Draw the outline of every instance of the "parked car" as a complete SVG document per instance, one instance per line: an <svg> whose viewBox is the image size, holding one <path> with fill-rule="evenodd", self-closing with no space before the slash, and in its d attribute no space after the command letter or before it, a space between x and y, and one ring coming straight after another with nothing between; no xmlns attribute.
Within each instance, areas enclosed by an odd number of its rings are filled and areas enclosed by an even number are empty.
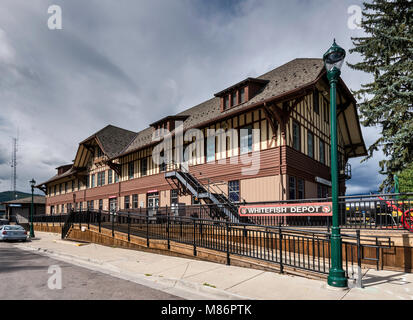
<svg viewBox="0 0 413 320"><path fill-rule="evenodd" d="M0 241L11 240L17 240L26 241L27 239L27 232L22 226L18 225L4 225L0 226Z"/></svg>
<svg viewBox="0 0 413 320"><path fill-rule="evenodd" d="M4 225L8 225L9 224L9 220L7 219L0 219L0 226Z"/></svg>

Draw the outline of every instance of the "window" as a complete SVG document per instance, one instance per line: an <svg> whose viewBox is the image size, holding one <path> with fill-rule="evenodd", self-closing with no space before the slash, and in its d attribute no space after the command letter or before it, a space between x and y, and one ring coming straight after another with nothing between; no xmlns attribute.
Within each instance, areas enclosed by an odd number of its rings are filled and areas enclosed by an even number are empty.
<svg viewBox="0 0 413 320"><path fill-rule="evenodd" d="M214 161L215 161L216 140L216 139L215 135L212 135L207 137L206 151L206 155L207 159L206 160L207 162Z"/></svg>
<svg viewBox="0 0 413 320"><path fill-rule="evenodd" d="M315 90L313 94L313 102L314 112L318 114L319 114L319 93L318 89L315 89Z"/></svg>
<svg viewBox="0 0 413 320"><path fill-rule="evenodd" d="M231 105L233 106L237 105L237 97L236 92L235 92L231 94Z"/></svg>
<svg viewBox="0 0 413 320"><path fill-rule="evenodd" d="M115 171L114 177L114 181L116 184L119 180L119 176Z"/></svg>
<svg viewBox="0 0 413 320"><path fill-rule="evenodd" d="M125 196L124 201L124 207L125 209L129 209L130 207L130 196L128 195L129 196Z"/></svg>
<svg viewBox="0 0 413 320"><path fill-rule="evenodd" d="M86 188L89 188L90 185L89 181L90 183L90 176L89 174L86 178Z"/></svg>
<svg viewBox="0 0 413 320"><path fill-rule="evenodd" d="M75 182L76 181L72 180L72 193L75 189Z"/></svg>
<svg viewBox="0 0 413 320"><path fill-rule="evenodd" d="M319 147L319 151L320 161L322 164L325 164L325 146L324 142L320 139Z"/></svg>
<svg viewBox="0 0 413 320"><path fill-rule="evenodd" d="M229 106L229 97L227 94L224 98L223 106L224 110L228 108Z"/></svg>
<svg viewBox="0 0 413 320"><path fill-rule="evenodd" d="M136 194L135 193L132 197L133 207L134 209L138 208L138 195Z"/></svg>
<svg viewBox="0 0 413 320"><path fill-rule="evenodd" d="M317 197L320 198L324 198L328 197L328 187L324 185L318 184L317 185Z"/></svg>
<svg viewBox="0 0 413 320"><path fill-rule="evenodd" d="M99 172L97 175L97 185L99 186L103 186L105 183L105 172L103 171L104 172Z"/></svg>
<svg viewBox="0 0 413 320"><path fill-rule="evenodd" d="M240 191L239 180L234 180L236 181L229 181L228 184L228 190L229 200L232 202L239 202L240 200Z"/></svg>
<svg viewBox="0 0 413 320"><path fill-rule="evenodd" d="M147 172L147 158L143 158L142 160L141 158L141 165L140 172L141 176L146 176Z"/></svg>
<svg viewBox="0 0 413 320"><path fill-rule="evenodd" d="M92 174L91 177L91 186L92 188L95 187L95 174Z"/></svg>
<svg viewBox="0 0 413 320"><path fill-rule="evenodd" d="M59 184L59 194L62 194L62 184Z"/></svg>
<svg viewBox="0 0 413 320"><path fill-rule="evenodd" d="M298 197L296 198L300 199L304 199L305 197L305 189L304 185L305 187L304 180L302 179L298 179L297 182L298 186L297 184Z"/></svg>
<svg viewBox="0 0 413 320"><path fill-rule="evenodd" d="M113 181L113 171L114 170L110 169L108 171L108 184L111 184Z"/></svg>
<svg viewBox="0 0 413 320"><path fill-rule="evenodd" d="M97 150L97 157L102 157L104 155L100 147L98 145Z"/></svg>
<svg viewBox="0 0 413 320"><path fill-rule="evenodd" d="M252 151L252 126L250 125L240 129L240 153L243 154L247 153Z"/></svg>
<svg viewBox="0 0 413 320"><path fill-rule="evenodd" d="M103 201L101 198L99 201L99 210L103 210Z"/></svg>
<svg viewBox="0 0 413 320"><path fill-rule="evenodd" d="M164 158L163 159L162 163L160 165L159 163L159 168L160 172L162 172L166 171L166 159L164 157L165 153L163 149L160 153L160 157Z"/></svg>
<svg viewBox="0 0 413 320"><path fill-rule="evenodd" d="M325 122L329 123L329 108L328 101L325 99L323 99L324 109L324 118Z"/></svg>
<svg viewBox="0 0 413 320"><path fill-rule="evenodd" d="M77 185L78 185L77 188L79 191L81 187L81 183L79 179Z"/></svg>
<svg viewBox="0 0 413 320"><path fill-rule="evenodd" d="M54 195L56 195L57 190L57 186L55 184L54 189Z"/></svg>
<svg viewBox="0 0 413 320"><path fill-rule="evenodd" d="M308 156L312 158L314 158L314 135L309 131L307 131L307 142Z"/></svg>
<svg viewBox="0 0 413 320"><path fill-rule="evenodd" d="M128 175L129 179L133 179L134 175L134 162L129 162L128 165Z"/></svg>
<svg viewBox="0 0 413 320"><path fill-rule="evenodd" d="M178 204L178 190L174 189L175 190L171 190L170 196L171 202L171 206L177 204Z"/></svg>
<svg viewBox="0 0 413 320"><path fill-rule="evenodd" d="M293 125L293 148L299 151L301 150L300 130L300 125L296 122L294 120Z"/></svg>
<svg viewBox="0 0 413 320"><path fill-rule="evenodd" d="M66 181L64 185L65 187L64 186L65 193L67 193L68 189L68 184Z"/></svg>
<svg viewBox="0 0 413 320"><path fill-rule="evenodd" d="M79 204L79 210L82 211L83 211L83 204L81 201Z"/></svg>
<svg viewBox="0 0 413 320"><path fill-rule="evenodd" d="M295 177L289 177L289 199L292 199L290 200L296 199L296 181Z"/></svg>
<svg viewBox="0 0 413 320"><path fill-rule="evenodd" d="M245 88L241 88L239 92L240 94L240 103L246 102L245 101Z"/></svg>

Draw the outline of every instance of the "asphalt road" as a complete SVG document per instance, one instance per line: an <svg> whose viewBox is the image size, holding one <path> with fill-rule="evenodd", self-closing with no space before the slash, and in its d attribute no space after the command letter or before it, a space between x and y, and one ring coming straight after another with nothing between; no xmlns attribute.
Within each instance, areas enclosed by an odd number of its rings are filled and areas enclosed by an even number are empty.
<svg viewBox="0 0 413 320"><path fill-rule="evenodd" d="M174 300L182 298L132 282L114 277L101 273L60 261L38 254L25 251L14 247L14 243L6 243L0 242L0 299L42 299L71 299L82 300L111 299L144 300ZM50 289L49 286L58 287L59 272L61 275L61 289ZM56 268L49 269L49 267L55 265L60 267L60 271Z"/></svg>

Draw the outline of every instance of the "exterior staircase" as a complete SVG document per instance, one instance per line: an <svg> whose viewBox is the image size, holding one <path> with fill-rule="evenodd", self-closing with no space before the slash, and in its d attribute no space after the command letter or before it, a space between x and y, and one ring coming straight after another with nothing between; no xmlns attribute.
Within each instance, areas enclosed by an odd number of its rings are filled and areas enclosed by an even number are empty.
<svg viewBox="0 0 413 320"><path fill-rule="evenodd" d="M222 192L217 192L217 190L211 190L211 188L204 185L190 173L181 169L176 170L165 173L165 178L169 183L174 185L182 194L191 194L199 199L204 201L211 208L210 212L211 218L221 217L228 221L239 223L240 219L238 212L238 208L235 204L231 202L226 194Z"/></svg>

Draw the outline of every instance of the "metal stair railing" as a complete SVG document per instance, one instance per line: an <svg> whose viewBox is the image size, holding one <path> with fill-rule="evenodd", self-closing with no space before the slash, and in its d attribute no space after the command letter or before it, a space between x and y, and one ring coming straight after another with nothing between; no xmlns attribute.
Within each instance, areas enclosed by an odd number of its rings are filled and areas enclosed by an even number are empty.
<svg viewBox="0 0 413 320"><path fill-rule="evenodd" d="M211 193L208 184L208 188L198 180L187 170L183 166L179 165L178 166L174 165L178 169L175 169L175 177L179 179L178 172L184 181L184 183L181 182L193 195L199 198L200 194L207 194L212 203L224 212L227 217L233 222L239 222L240 218L238 214L238 210L237 206L233 204L223 190L216 186L220 191L213 190L215 191ZM166 176L167 179L171 177ZM203 196L202 199L206 199Z"/></svg>
<svg viewBox="0 0 413 320"><path fill-rule="evenodd" d="M67 235L67 234L73 225L75 216L76 213L73 211L71 211L68 215L66 220L62 228L61 238L64 239Z"/></svg>

